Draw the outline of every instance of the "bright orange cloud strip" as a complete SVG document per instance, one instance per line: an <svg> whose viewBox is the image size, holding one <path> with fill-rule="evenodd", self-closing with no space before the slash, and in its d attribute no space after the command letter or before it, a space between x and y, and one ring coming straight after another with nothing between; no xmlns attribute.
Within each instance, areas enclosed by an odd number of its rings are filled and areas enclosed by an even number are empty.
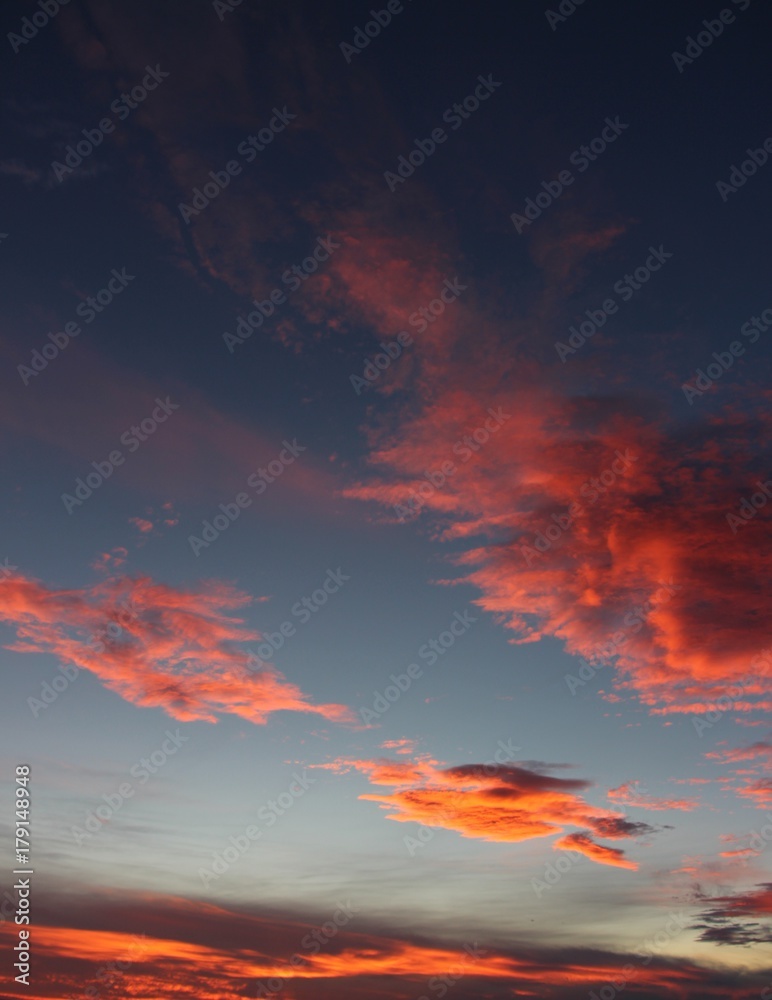
<svg viewBox="0 0 772 1000"><path fill-rule="evenodd" d="M211 582L197 591L183 591L147 578L116 577L84 590L52 590L33 580L16 576L0 580L0 619L16 627L18 639L7 647L17 652L53 654L64 664L91 671L110 689L136 705L162 708L175 719L217 721L217 713L231 713L257 724L264 724L272 712L284 710L316 713L339 723L354 718L345 706L334 704L313 705L304 693L272 667L255 674L247 669L250 654L236 647L261 635L225 611L249 604L253 598L225 584Z"/></svg>
<svg viewBox="0 0 772 1000"><path fill-rule="evenodd" d="M637 864L625 858L623 851L598 844L588 835L583 833L573 833L561 838L554 842L553 846L554 850L573 850L578 851L590 859L598 863L633 870L639 869Z"/></svg>
<svg viewBox="0 0 772 1000"><path fill-rule="evenodd" d="M387 818L400 822L414 822L455 831L466 837L498 842L516 842L562 833L568 825L583 827L602 837L614 839L630 838L653 831L647 824L630 822L618 811L590 806L577 792L590 786L588 781L555 777L543 772L514 765L464 765L440 769L435 762L424 761L413 764L401 761L340 760L324 766L337 770L355 768L367 775L373 784L392 785L396 790L386 795L370 793L360 795L362 799L376 802L389 811ZM624 859L623 852L595 844L586 833L576 835L576 848L598 863L636 869L638 865Z"/></svg>
<svg viewBox="0 0 772 1000"><path fill-rule="evenodd" d="M61 900L62 918L60 924L38 924L33 931L36 965L34 997L52 999L90 988L112 995L121 992L141 1000L172 996L205 1000L233 1000L244 995L244 982L251 982L250 996L274 992L293 998L345 997L358 1000L377 995L416 995L427 990L428 977L449 975L465 982L458 995L467 998L495 988L495 996L504 995L495 984L502 983L524 995L538 995L550 1000L568 1000L580 986L584 990L617 978L626 957L590 951L540 952L530 946L520 951L471 942L464 946L345 926L334 932L334 939L319 947L303 945L313 927L307 920L252 914L190 900L122 892L119 899L67 897ZM673 991L684 1000L713 995L710 976L715 974L687 963L644 965L634 959L636 983ZM2 924L0 938L8 946L15 937L15 928ZM11 986L11 975L3 970L0 981Z"/></svg>

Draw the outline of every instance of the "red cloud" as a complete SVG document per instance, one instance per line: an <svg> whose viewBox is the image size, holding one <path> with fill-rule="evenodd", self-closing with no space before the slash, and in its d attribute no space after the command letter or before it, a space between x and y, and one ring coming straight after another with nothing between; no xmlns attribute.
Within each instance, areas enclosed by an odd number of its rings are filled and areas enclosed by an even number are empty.
<svg viewBox="0 0 772 1000"><path fill-rule="evenodd" d="M633 870L637 870L638 865L624 857L624 852L618 849L597 844L589 835L581 833L574 833L561 838L554 842L553 846L554 850L577 850L592 860L599 863Z"/></svg>
<svg viewBox="0 0 772 1000"><path fill-rule="evenodd" d="M546 773L548 764L538 771L515 765L472 764L441 768L435 762L423 761L415 764L399 761L344 760L325 766L337 769L353 767L368 775L373 784L392 785L397 789L388 795L364 794L359 798L376 802L389 811L387 818L400 822L414 822L455 831L466 837L498 842L515 842L562 833L568 825L584 827L601 837L616 839L629 838L653 831L647 824L630 822L619 812L590 805L577 793L590 786L588 781L555 777ZM622 852L597 845L584 833L577 838L576 848L600 863L635 869L637 864L624 860Z"/></svg>
<svg viewBox="0 0 772 1000"><path fill-rule="evenodd" d="M52 590L33 580L16 576L0 580L0 619L16 627L18 640L7 647L17 652L53 654L66 664L91 671L110 689L136 705L162 708L176 719L216 721L218 713L231 713L261 725L273 711L285 710L311 712L339 722L351 720L349 709L336 704L314 705L303 692L273 668L252 674L247 668L249 654L237 646L261 636L225 611L246 606L253 598L225 584L211 582L197 591L183 591L147 578L114 578L84 590ZM119 621L117 634L106 627ZM130 614L120 610L128 605Z"/></svg>
<svg viewBox="0 0 772 1000"><path fill-rule="evenodd" d="M722 697L736 711L770 709L769 686L761 677L772 661L759 656L772 634L764 608L764 542L772 521L758 518L751 534L731 536L723 516L734 503L738 485L753 481L754 454L748 442L748 422L730 413L678 443L662 420L643 420L630 403L569 396L552 373L537 369L525 350L518 331L497 334L464 300L455 303L442 337L415 345L409 399L382 426L370 430L372 475L344 491L348 497L380 503L392 516L409 506L421 515L439 540L469 543L455 561L483 594L477 603L492 613L524 643L552 635L563 641L568 652L596 661L608 648L617 661L617 689L635 692L655 712L706 712ZM473 369L458 345L459 328L475 327L478 346ZM489 414L507 415L494 430ZM757 418L768 429L769 415Z"/></svg>

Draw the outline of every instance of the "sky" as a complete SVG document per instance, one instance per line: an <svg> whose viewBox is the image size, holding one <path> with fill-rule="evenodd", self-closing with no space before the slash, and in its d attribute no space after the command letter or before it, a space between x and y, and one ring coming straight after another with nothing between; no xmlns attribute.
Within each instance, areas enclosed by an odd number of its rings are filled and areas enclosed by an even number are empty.
<svg viewBox="0 0 772 1000"><path fill-rule="evenodd" d="M760 1L509 4L203 2L12 1L3 6L0 417L4 447L0 603L3 998L279 998L283 1000L598 1000L772 998L772 697L772 623L765 603L765 554L771 533L769 216L772 209L772 128L766 116L769 12Z"/></svg>

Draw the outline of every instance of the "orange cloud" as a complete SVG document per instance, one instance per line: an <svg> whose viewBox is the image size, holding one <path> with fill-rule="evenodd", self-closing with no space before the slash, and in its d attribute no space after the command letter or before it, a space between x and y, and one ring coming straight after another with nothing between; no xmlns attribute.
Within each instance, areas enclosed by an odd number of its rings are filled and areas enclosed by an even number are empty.
<svg viewBox="0 0 772 1000"><path fill-rule="evenodd" d="M339 723L353 718L346 706L332 704L314 705L299 688L271 667L256 674L247 669L249 654L237 645L261 638L258 632L245 626L244 621L225 612L251 604L252 597L222 583L208 583L196 591L185 591L145 578L115 577L87 589L58 591L21 576L0 579L0 619L15 627L18 639L6 647L16 652L53 654L64 663L92 672L110 689L136 705L162 708L175 719L216 721L218 712L234 714L257 724L264 724L272 712L283 710L315 713ZM115 637L105 627L116 620L121 626ZM119 610L127 605L132 609L129 616Z"/></svg>
<svg viewBox="0 0 772 1000"><path fill-rule="evenodd" d="M465 837L497 842L515 842L562 833L568 825L588 828L598 836L612 839L631 838L653 831L646 823L633 823L615 810L590 806L577 792L589 787L588 781L555 777L546 772L556 765L543 765L537 770L511 764L473 764L439 768L437 762L423 761L412 764L401 761L340 760L324 766L335 768L355 768L368 776L372 784L393 785L396 790L387 795L369 793L361 795L361 799L376 802L388 811L387 818L400 822L413 822L454 831ZM577 841L577 848L597 862L635 869L637 865L623 859L623 853L593 843L585 833Z"/></svg>
<svg viewBox="0 0 772 1000"><path fill-rule="evenodd" d="M248 982L252 996L284 992L295 1000L366 1000L376 996L412 996L435 991L432 977L453 977L457 1000L472 1000L481 996L502 1000L513 995L540 996L547 1000L572 1000L578 993L619 978L625 963L633 964L637 985L688 1000L753 995L733 992L742 984L752 990L757 979L702 968L686 960L656 959L644 965L637 956L575 948L560 950L516 944L506 948L484 942L456 942L371 924L360 911L338 907L345 917L340 925L328 922L332 913L319 914L318 919L202 902L150 893L99 891L86 895L46 896L35 931L35 974L33 991L23 991L32 998L52 1000L93 987L99 991L129 993L138 1000L170 996L203 1000L238 1000ZM0 940L10 948L16 929L4 923L0 928ZM16 994L10 972L2 970L0 982Z"/></svg>
<svg viewBox="0 0 772 1000"><path fill-rule="evenodd" d="M618 849L597 844L589 835L581 833L573 833L561 838L554 842L553 846L554 850L575 850L580 852L590 859L599 863L634 870L638 870L638 865L624 857L624 852Z"/></svg>

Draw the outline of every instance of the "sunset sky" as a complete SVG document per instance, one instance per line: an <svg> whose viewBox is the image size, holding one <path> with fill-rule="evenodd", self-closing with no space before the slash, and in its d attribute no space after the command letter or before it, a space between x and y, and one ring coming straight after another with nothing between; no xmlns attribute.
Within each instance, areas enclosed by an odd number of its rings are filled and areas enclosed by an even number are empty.
<svg viewBox="0 0 772 1000"><path fill-rule="evenodd" d="M3 509L0 585L3 763L0 999L137 998L336 1000L498 1000L772 998L772 626L766 593L772 502L770 391L772 153L767 10L761 1L479 4L140 0L14 0L3 7L1 192ZM19 982L14 807L16 766L30 766L30 975Z"/></svg>

